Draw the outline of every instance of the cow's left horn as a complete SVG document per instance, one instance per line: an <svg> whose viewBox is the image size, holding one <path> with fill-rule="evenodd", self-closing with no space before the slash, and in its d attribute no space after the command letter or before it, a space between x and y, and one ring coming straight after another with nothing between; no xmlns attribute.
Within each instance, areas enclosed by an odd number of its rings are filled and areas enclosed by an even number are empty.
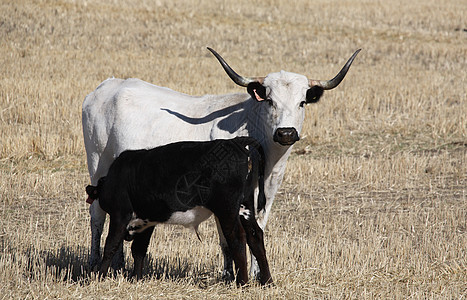
<svg viewBox="0 0 467 300"><path fill-rule="evenodd" d="M216 51L209 47L207 47L208 50L212 52L212 53L218 60L230 78L238 85L245 87L247 87L249 83L256 82L258 82L262 84L264 80L264 77L244 77L237 74L225 61Z"/></svg>
<svg viewBox="0 0 467 300"><path fill-rule="evenodd" d="M351 65L353 61L357 55L361 50L362 49L358 49L349 59L342 69L340 71L333 79L327 81L315 80L311 80L310 78L309 83L310 87L313 86L317 86L321 87L325 90L329 90L334 88L338 86L344 78Z"/></svg>

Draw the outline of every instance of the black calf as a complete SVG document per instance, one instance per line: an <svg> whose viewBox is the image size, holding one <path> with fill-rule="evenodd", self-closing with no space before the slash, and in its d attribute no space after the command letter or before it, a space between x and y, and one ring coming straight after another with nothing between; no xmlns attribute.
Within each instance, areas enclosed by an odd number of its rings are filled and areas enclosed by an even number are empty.
<svg viewBox="0 0 467 300"><path fill-rule="evenodd" d="M134 259L134 272L139 280L142 276L142 265L154 226L159 223L178 224L197 229L198 225L213 213L218 218L236 267L238 284L244 284L248 281L246 251L246 242L259 263L261 285L272 282L264 247L263 232L256 222L254 198L255 188L259 190L257 207L258 211L264 208L265 203L264 188L264 154L262 148L254 139L243 137L230 140L218 140L206 142L180 142L148 150L125 151L114 161L106 177L100 180L97 187L89 186L85 189L92 199L98 198L100 206L110 215L109 233L106 240L100 274L105 275L112 259L123 240L134 240L131 248Z"/></svg>

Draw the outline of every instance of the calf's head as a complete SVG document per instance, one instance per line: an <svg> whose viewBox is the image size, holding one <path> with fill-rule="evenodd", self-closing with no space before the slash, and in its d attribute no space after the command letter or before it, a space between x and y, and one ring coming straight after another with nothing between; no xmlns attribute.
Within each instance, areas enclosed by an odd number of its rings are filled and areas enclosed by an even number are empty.
<svg viewBox="0 0 467 300"><path fill-rule="evenodd" d="M86 192L88 195L88 199L87 201L90 205L95 199L96 201L99 197L100 192L105 181L105 177L103 177L99 179L98 184L99 185L95 186L90 185L86 186Z"/></svg>
<svg viewBox="0 0 467 300"><path fill-rule="evenodd" d="M350 58L338 74L333 79L324 81L309 79L303 75L282 71L270 74L265 77L244 77L237 74L225 61L217 52L210 48L208 48L219 61L230 78L237 84L247 88L247 91L253 99L259 102L263 102L265 115L258 116L268 123L269 132L264 133L271 136L274 142L284 146L290 146L300 139L300 134L305 116L305 106L310 103L318 102L325 89L326 90L332 89L338 86L345 76L353 61L360 50L357 50Z"/></svg>

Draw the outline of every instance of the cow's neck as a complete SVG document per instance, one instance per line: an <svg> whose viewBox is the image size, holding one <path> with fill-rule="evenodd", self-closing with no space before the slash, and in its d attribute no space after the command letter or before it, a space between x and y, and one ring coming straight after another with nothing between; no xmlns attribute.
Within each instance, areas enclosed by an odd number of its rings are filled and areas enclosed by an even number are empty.
<svg viewBox="0 0 467 300"><path fill-rule="evenodd" d="M282 146L278 144L267 143L269 144L263 146L266 154L265 178L264 183L264 189L266 200L265 210L259 213L257 221L260 227L264 230L268 219L271 208L277 192L282 182L285 171L287 160L292 150L292 146Z"/></svg>
<svg viewBox="0 0 467 300"><path fill-rule="evenodd" d="M292 148L292 146L283 146L275 142L268 142L263 145L263 147L265 151L265 153L268 153L267 161L267 165L271 166L272 167L278 164L285 164L291 152Z"/></svg>

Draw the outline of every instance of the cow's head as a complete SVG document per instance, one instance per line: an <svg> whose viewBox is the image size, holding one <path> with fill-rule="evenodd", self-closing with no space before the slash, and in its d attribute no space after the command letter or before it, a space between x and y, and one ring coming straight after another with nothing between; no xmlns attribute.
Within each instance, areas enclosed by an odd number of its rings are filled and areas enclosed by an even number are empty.
<svg viewBox="0 0 467 300"><path fill-rule="evenodd" d="M264 77L244 77L237 74L224 60L217 52L208 47L221 64L228 75L237 84L246 88L253 99L259 102L264 102L265 109L268 111L267 116L263 116L271 127L273 140L281 145L288 146L293 144L300 139L299 136L303 123L305 115L305 104L314 103L318 101L322 95L324 90L329 90L338 86L345 76L353 61L360 49L353 54L338 74L333 79L325 81L308 79L302 75L283 71L276 73L272 73Z"/></svg>

